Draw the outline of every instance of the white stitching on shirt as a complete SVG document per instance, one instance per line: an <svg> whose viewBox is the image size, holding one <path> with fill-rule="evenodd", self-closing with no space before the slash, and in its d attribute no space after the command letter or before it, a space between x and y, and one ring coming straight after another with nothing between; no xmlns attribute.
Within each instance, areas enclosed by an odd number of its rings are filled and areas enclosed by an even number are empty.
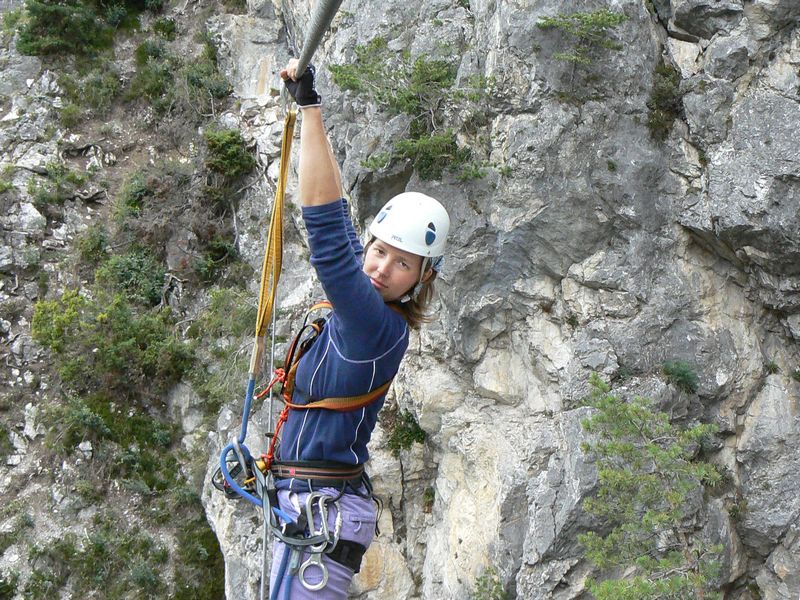
<svg viewBox="0 0 800 600"><path fill-rule="evenodd" d="M305 427L307 418L310 411L305 409L304 414L303 421L297 436L296 450L295 455L295 460L300 460L299 451L301 438Z"/></svg>
<svg viewBox="0 0 800 600"><path fill-rule="evenodd" d="M355 360L345 357L340 350L339 350L330 334L328 334L328 338L332 346L338 355L343 361L355 364L365 364L382 359L391 353L408 335L408 327L406 326L402 334L394 344L382 354L373 358L362 360Z"/></svg>
<svg viewBox="0 0 800 600"><path fill-rule="evenodd" d="M313 386L316 375L321 367L328 353L329 348L332 343L330 336L328 336L328 344L313 373L310 380L308 393L309 397L313 397Z"/></svg>
<svg viewBox="0 0 800 600"><path fill-rule="evenodd" d="M358 424L355 429L354 434L353 442L351 443L349 448L354 457L355 464L358 464L358 457L353 448L358 438L358 433L363 422L365 418L366 411L366 407L362 407L362 414ZM372 377L370 382L369 389L372 389L375 380L376 372L376 364L377 363L373 362L373 370Z"/></svg>

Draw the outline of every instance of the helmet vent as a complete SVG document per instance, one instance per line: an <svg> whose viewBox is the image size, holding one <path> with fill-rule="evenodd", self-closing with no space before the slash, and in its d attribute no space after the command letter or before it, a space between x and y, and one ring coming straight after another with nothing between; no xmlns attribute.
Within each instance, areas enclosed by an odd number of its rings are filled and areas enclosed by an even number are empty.
<svg viewBox="0 0 800 600"><path fill-rule="evenodd" d="M429 246L435 242L436 238L436 229L434 223L430 222L427 227L427 230L425 236L425 243Z"/></svg>

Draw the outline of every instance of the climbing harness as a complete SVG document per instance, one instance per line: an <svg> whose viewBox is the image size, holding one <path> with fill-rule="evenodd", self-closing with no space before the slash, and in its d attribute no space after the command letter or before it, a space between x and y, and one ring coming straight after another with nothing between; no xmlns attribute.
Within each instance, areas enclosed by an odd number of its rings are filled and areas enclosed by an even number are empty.
<svg viewBox="0 0 800 600"><path fill-rule="evenodd" d="M372 404L385 394L392 383L391 379L367 393L355 396L310 399L304 404L293 403L294 381L300 360L323 331L326 319L321 317L309 322L309 318L315 311L332 308L329 302L320 302L311 307L306 313L302 326L289 345L283 368L275 369L275 376L267 387L256 395L254 399L259 400L269 393L278 382L282 384L281 397L285 405L271 434L267 452L255 460L244 445L242 436L224 449L220 459L220 467L212 480L213 484L230 498L242 497L256 505L265 508L259 493L259 477L264 478L263 485L267 487L269 475L279 478L294 478L308 481L311 488L326 486L357 489L366 481L363 465L343 465L336 463L303 461L299 462L275 462L275 454L282 427L288 419L291 410L325 409L340 412L356 410Z"/></svg>
<svg viewBox="0 0 800 600"><path fill-rule="evenodd" d="M241 498L261 508L264 514L263 558L260 599L265 600L267 536L269 531L286 545L270 600L277 600L279 592L283 588L283 600L289 600L292 579L296 576L304 587L312 591L323 589L328 582L328 569L323 560L323 554L357 572L365 549L361 544L339 539L342 523L339 500L349 486L357 494L363 486L372 498L372 489L362 465L345 465L309 462L296 463L275 461L275 454L280 432L291 410L323 409L337 411L349 411L366 406L383 396L391 384L391 380L366 394L350 397L310 399L304 405L293 402L294 381L298 362L322 332L326 319L320 318L308 322L309 314L317 310L331 308L328 302L313 306L306 315L303 325L289 347L283 369L274 369L275 341L275 307L283 253L283 206L297 109L288 109L284 123L279 174L262 268L255 335L239 436L223 448L212 483L229 498ZM267 453L255 459L245 444L252 402L269 394L269 420L272 425L272 389L279 382L284 405L271 437ZM303 73L343 0L318 0L307 37L300 55L297 72ZM297 477L307 482L311 491L306 498L304 510L297 506L298 516L294 518L280 508L274 478ZM255 395L256 382L261 373L266 329L272 319L272 379L264 390ZM336 498L315 490L324 487L339 488ZM311 583L306 578L307 572L316 572L321 576L319 583ZM336 510L334 529L329 529L328 518L330 510ZM301 563L304 553L310 556Z"/></svg>

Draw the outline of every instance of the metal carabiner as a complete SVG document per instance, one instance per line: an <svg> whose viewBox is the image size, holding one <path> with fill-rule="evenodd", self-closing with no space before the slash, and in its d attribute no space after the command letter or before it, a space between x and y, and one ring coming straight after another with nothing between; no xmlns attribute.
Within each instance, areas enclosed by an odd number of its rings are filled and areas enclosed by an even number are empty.
<svg viewBox="0 0 800 600"><path fill-rule="evenodd" d="M307 550L310 554L308 559L301 564L297 575L302 585L310 591L319 591L327 585L328 577L328 567L323 561L323 554L330 549L330 533L328 525L328 515L327 504L330 499L328 495L317 492L311 492L306 499L305 503L306 515L309 526L309 530L313 537L319 536L323 539L317 544L309 546ZM313 566L319 568L321 575L320 581L313 584L308 582L305 577L306 570ZM320 521L319 528L315 528L314 509L316 504Z"/></svg>
<svg viewBox="0 0 800 600"><path fill-rule="evenodd" d="M313 536L323 536L327 540L330 535L328 524L328 516L327 503L330 498L328 495L318 492L311 492L306 499L305 504L306 516L308 524L309 530ZM319 513L320 521L320 528L316 531L314 530L315 522L313 511L315 502Z"/></svg>

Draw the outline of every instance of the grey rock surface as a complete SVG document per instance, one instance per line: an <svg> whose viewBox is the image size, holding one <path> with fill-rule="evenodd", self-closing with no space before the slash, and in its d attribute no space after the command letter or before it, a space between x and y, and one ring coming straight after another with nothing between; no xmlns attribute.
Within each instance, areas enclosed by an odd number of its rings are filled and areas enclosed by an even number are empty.
<svg viewBox="0 0 800 600"><path fill-rule="evenodd" d="M570 41L537 27L540 17L588 9L580 2L351 1L344 4L316 55L327 123L357 227L362 231L384 201L402 190L420 190L441 199L453 220L447 261L438 281L437 320L412 336L410 350L387 401L391 409L411 411L426 434L426 442L394 455L382 423L373 436L369 469L384 506L377 537L349 594L360 600L459 600L470 597L479 578L493 571L510 598L570 600L587 599L586 579L594 574L576 538L595 524L581 507L597 486L597 469L581 449L589 375L595 371L622 396L645 396L682 423L713 422L719 429L708 455L727 474L724 487L691 506L698 532L723 545L719 580L731 600L797 600L800 595L800 420L797 413L800 394L800 4L795 0L620 0L612 4L629 18L613 34L625 51L598 53L586 67L555 59ZM102 141L68 140L52 127L62 101L57 75L7 45L1 49L0 175L11 187L0 195L0 323L6 388L22 395L38 385L29 367L42 357L30 334L31 307L41 290L29 273L39 264L55 286L78 276L52 256L66 251L91 220L93 208L80 199L68 200L56 221L30 194L54 161L74 160L103 169L126 159L102 148ZM213 15L207 25L222 67L240 101L217 120L241 128L265 175L244 192L233 221L242 258L257 270L261 265L268 207L277 177L283 110L276 93L278 69L302 47L313 3L254 0L244 15ZM326 66L354 61L355 47L383 35L392 51L453 61L460 85L479 75L485 83L479 125L465 128L467 110L451 109L436 126L455 127L485 174L468 182L447 171L440 180L424 181L405 159L368 169L363 161L392 149L409 131L412 119L335 85ZM225 501L209 484L221 448L239 432L239 403L225 405L212 426L202 422L195 391L184 381L165 401L183 430L182 447L209 453L201 499L226 559L226 598L257 599L263 548L260 514L250 505ZM295 317L323 292L309 272L300 211L289 207L278 334L289 335ZM43 438L38 407L43 382L23 408L0 479L6 487L37 472L26 453ZM680 72L676 118L663 142L650 135L654 71L663 58ZM61 519L88 513L61 480L49 487L34 482L24 493L39 494ZM666 361L688 362L699 379L696 393L681 390L661 373ZM270 421L266 405L254 413L246 443L259 452ZM23 553L13 545L0 558L0 567L20 569ZM84 444L64 463L89 460L96 447ZM296 203L296 145L288 196ZM170 267L182 259L175 245L165 251ZM92 146L91 156L68 154ZM39 539L54 537L54 524Z"/></svg>

